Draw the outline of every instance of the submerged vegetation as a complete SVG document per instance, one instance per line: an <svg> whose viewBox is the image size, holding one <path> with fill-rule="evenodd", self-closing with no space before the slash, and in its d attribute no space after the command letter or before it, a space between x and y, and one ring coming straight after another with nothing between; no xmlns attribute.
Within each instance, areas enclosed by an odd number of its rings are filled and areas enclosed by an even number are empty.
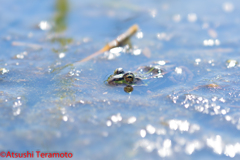
<svg viewBox="0 0 240 160"><path fill-rule="evenodd" d="M2 15L5 15L0 26L1 46L0 71L0 105L1 137L0 148L4 151L12 150L18 152L37 149L50 152L58 152L65 151L73 153L74 159L152 159L203 159L225 159L229 157L239 160L240 154L239 146L240 114L240 71L238 47L239 13L237 9L240 2L200 1L181 0L177 1L129 1L125 0L116 2L108 0L99 1L95 0L91 1L66 0L44 1L39 0L23 3L16 0L2 2ZM11 6L14 11L7 9Z"/></svg>

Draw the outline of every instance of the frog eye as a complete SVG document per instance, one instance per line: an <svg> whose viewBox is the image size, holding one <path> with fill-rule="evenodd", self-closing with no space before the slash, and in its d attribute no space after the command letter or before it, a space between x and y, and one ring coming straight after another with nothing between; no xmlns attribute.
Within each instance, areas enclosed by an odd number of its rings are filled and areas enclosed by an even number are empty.
<svg viewBox="0 0 240 160"><path fill-rule="evenodd" d="M118 68L114 71L114 75L121 74L125 73L124 72L122 68Z"/></svg>
<svg viewBox="0 0 240 160"><path fill-rule="evenodd" d="M133 83L135 79L135 77L133 73L129 72L127 74L126 72L123 76L124 80L129 83Z"/></svg>

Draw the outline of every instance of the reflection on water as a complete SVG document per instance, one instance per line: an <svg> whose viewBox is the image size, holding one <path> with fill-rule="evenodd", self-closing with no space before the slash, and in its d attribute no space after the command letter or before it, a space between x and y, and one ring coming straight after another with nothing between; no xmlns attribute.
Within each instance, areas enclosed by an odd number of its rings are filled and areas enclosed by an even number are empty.
<svg viewBox="0 0 240 160"><path fill-rule="evenodd" d="M6 151L11 150L17 152L29 150L40 150L44 152L60 152L64 151L73 152L73 159L157 159L161 158L172 159L222 159L231 158L236 160L240 158L240 108L239 104L240 98L239 38L238 33L240 25L239 8L240 3L236 1L228 2L223 0L215 1L192 1L188 0L172 1L133 1L123 0L116 2L108 0L98 1L94 0L86 1L71 0L41 1L21 1L14 0L3 2L0 10L2 21L0 25L0 43L1 47L0 66L0 110L1 134L0 151ZM134 90L130 89L131 94L124 92L124 86L109 86L104 83L107 77L117 68L122 68L126 71L134 71L141 67L152 65L154 61L162 65L170 62L172 66L162 78L149 79L148 85L134 86ZM140 29L131 39L131 44L112 49L84 63L76 65L72 63L87 57L107 44L133 24L138 24ZM189 80L184 81L189 76Z"/></svg>
<svg viewBox="0 0 240 160"><path fill-rule="evenodd" d="M69 7L68 0L56 0L55 9L56 7L56 14L54 18L55 25L54 26L53 30L56 32L62 32L66 30L67 28L67 17L69 9Z"/></svg>
<svg viewBox="0 0 240 160"><path fill-rule="evenodd" d="M54 35L50 38L52 43L58 42L56 43L60 44L60 48L52 48L52 51L58 54L58 56L60 59L64 57L65 57L66 52L68 51L66 46L69 44L70 44L74 41L73 40L72 38L69 38L64 35L62 35L67 29L67 20L69 9L69 7L68 0L56 0L55 9L56 9L56 13L54 18L54 22L53 33Z"/></svg>

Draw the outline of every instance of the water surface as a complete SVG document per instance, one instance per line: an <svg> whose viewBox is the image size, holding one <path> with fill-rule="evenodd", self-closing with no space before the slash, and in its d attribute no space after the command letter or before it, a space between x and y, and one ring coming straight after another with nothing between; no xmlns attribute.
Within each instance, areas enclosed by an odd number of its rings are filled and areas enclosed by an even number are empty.
<svg viewBox="0 0 240 160"><path fill-rule="evenodd" d="M0 108L1 134L0 151L22 152L39 150L43 152L73 152L73 159L204 159L240 159L240 140L239 136L240 124L239 102L240 98L239 39L238 33L240 25L239 11L240 5L238 1L226 1L222 0L202 1L155 1L123 0L114 2L108 0L98 1L94 0L88 1L67 0L45 1L8 0L2 2L1 8L0 41L1 50L0 67L5 69L0 76ZM191 81L179 83L171 82L166 78L166 82L155 81L146 86L136 86L131 94L125 93L122 87L107 86L104 82L111 73L120 66L127 71L134 71L139 67L159 60L171 62L176 67L184 66L190 70L194 76ZM87 62L80 64L75 63L100 49L107 43L115 38L133 24L138 24L140 28L139 32L131 38L132 48L129 52L112 50ZM215 88L206 85L217 84Z"/></svg>

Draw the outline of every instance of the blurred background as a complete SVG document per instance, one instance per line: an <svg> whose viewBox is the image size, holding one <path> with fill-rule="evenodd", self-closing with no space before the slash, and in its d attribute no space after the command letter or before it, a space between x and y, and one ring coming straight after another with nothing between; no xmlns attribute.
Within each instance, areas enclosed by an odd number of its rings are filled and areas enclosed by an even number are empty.
<svg viewBox="0 0 240 160"><path fill-rule="evenodd" d="M0 151L24 152L28 151L55 152L69 152L74 153L72 159L85 160L102 159L114 159L118 160L129 159L137 160L168 159L240 159L240 153L240 84L239 46L240 38L239 32L240 24L240 1L234 0L204 0L200 1L180 0L103 0L99 1L95 0L82 1L72 0L37 0L33 1L21 0L1 0L0 15ZM107 77L112 74L115 69L120 67L127 71L133 71L142 66L150 65L155 61L161 61L170 62L172 69L161 79L150 78L146 86L135 86L132 93L124 92L123 86L110 86L106 84ZM136 23L139 27L138 32L132 36L128 45L114 48L84 63L75 63L99 50ZM180 73L178 68L185 68Z"/></svg>

